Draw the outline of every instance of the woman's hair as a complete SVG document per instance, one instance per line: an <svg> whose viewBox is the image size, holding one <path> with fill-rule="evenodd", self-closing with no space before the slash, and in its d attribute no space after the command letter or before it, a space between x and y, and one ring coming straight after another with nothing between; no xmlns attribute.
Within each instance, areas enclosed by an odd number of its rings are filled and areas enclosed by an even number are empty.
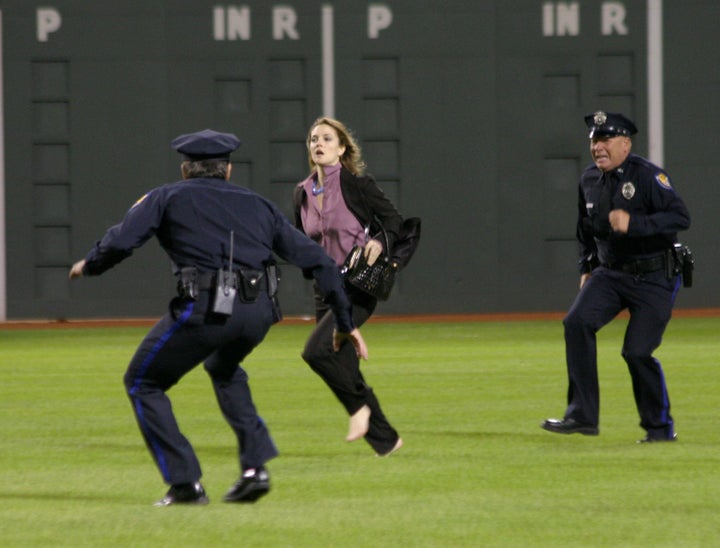
<svg viewBox="0 0 720 548"><path fill-rule="evenodd" d="M187 160L182 162L181 167L182 173L184 178L219 178L224 179L227 177L229 161L222 159L208 159L204 160L191 161Z"/></svg>
<svg viewBox="0 0 720 548"><path fill-rule="evenodd" d="M311 134L314 128L320 125L328 125L336 130L340 144L345 147L345 151L339 159L343 167L355 175L363 175L366 165L362 157L362 151L349 129L341 122L335 119L327 117L321 117L313 122L308 131L306 142L308 153L308 160L311 171L316 170L316 165L313 160L310 151Z"/></svg>

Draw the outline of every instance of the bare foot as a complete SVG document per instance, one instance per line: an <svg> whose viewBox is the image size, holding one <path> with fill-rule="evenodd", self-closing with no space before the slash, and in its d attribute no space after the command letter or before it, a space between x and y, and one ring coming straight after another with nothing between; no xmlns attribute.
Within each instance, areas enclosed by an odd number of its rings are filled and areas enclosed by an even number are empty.
<svg viewBox="0 0 720 548"><path fill-rule="evenodd" d="M349 442L355 441L365 436L369 428L369 420L371 413L371 409L366 405L364 405L350 417L348 434L345 440Z"/></svg>

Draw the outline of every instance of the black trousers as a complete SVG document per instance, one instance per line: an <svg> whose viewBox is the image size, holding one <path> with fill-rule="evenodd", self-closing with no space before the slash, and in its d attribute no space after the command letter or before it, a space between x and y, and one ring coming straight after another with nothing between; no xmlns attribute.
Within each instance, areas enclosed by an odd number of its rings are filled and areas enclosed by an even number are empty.
<svg viewBox="0 0 720 548"><path fill-rule="evenodd" d="M628 366L632 381L633 392L640 419L640 426L656 437L671 436L674 430L665 378L660 362L651 355L659 346L666 327L671 317L673 304L681 281L679 277L668 278L663 270L637 276L600 267L594 270L563 321L565 334L567 368L569 380L568 405L565 416L590 425L599 425L599 389L598 382L596 333L623 310L628 309L630 318L624 337L622 355Z"/></svg>
<svg viewBox="0 0 720 548"><path fill-rule="evenodd" d="M235 301L232 317L225 317L208 312L208 292L201 291L197 301L177 298L172 301L169 310L149 332L139 346L127 369L124 381L139 426L146 443L165 481L169 484L178 484L198 481L202 475L200 465L191 444L180 431L166 392L199 363L204 361L222 413L237 436L240 466L241 470L260 466L278 454L265 423L258 415L252 399L247 374L238 364L262 341L273 322L271 303L265 294L256 303L246 304Z"/></svg>
<svg viewBox="0 0 720 548"><path fill-rule="evenodd" d="M399 437L397 432L390 424L383 412L372 388L366 383L360 368L360 361L351 343L347 341L337 353L333 351L332 344L335 321L334 315L323 301L316 288L316 315L317 325L307 341L302 356L310 366L325 382L345 408L350 416L367 404L371 411L369 429L364 438L377 453L382 454L389 452L395 446ZM375 299L353 288L346 289L353 306L353 320L357 328L367 321L373 313L377 303Z"/></svg>

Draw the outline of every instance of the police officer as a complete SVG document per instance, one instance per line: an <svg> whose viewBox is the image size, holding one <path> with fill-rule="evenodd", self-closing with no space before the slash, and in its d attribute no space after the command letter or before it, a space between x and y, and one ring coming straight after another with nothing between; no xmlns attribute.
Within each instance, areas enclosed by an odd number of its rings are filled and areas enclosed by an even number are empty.
<svg viewBox="0 0 720 548"><path fill-rule="evenodd" d="M170 302L169 310L147 334L129 364L124 381L140 430L169 490L156 505L206 504L209 500L200 482L201 468L193 448L178 428L166 392L201 361L209 375L222 413L238 438L241 477L224 496L225 502L253 502L271 489L265 462L279 454L253 403L246 373L239 364L263 340L271 325L280 318L275 295L277 279L272 259L272 252L301 268L311 270L336 318L335 348L350 342L361 357L367 358L367 349L359 331L353 326L350 303L346 298L337 266L319 246L293 227L274 204L249 190L230 183L230 154L241 144L235 135L208 130L178 136L171 146L185 157L181 165L183 180L155 188L137 200L120 223L110 228L85 258L71 266L70 279L101 274L125 258L154 235L170 257L178 282L179 295Z"/></svg>
<svg viewBox="0 0 720 548"><path fill-rule="evenodd" d="M665 171L631 152L632 137L637 131L634 123L622 114L598 111L585 117L589 132L591 155L594 163L582 173L579 188L579 217L577 230L580 252L580 292L564 320L567 368L569 380L568 405L563 419L548 419L541 426L548 431L564 434L577 433L596 436L599 432L599 392L597 366L596 332L627 308L630 315L621 354L628 365L641 426L647 434L640 442L674 441L676 437L665 379L660 363L652 354L658 347L668 322L681 281L673 251L677 232L690 227L690 216L684 203L673 187Z"/></svg>

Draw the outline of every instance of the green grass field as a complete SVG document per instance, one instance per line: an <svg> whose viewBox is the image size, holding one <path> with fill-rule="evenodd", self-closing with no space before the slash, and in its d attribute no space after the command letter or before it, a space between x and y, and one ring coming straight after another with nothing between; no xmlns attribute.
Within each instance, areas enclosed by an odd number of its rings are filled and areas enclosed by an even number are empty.
<svg viewBox="0 0 720 548"><path fill-rule="evenodd" d="M344 442L348 419L330 392L298 356L310 325L277 325L246 363L259 412L268 423L282 455L269 464L273 485L271 493L255 505L223 505L221 497L238 475L234 437L219 413L208 378L200 366L170 392L181 428L194 444L204 468L204 484L212 501L209 506L156 508L151 505L167 490L142 442L121 384L125 367L146 328L93 328L0 330L0 541L3 546L369 546L716 546L720 540L720 430L718 426L720 319L678 318L672 321L657 356L664 364L680 442L673 444L635 444L641 436L627 369L619 354L625 320L620 319L600 332L601 436L558 436L538 428L544 418L563 415L566 389L562 327L559 321L394 324L374 322L362 329L372 353L363 370L406 446L389 458L376 458L364 441Z"/></svg>

